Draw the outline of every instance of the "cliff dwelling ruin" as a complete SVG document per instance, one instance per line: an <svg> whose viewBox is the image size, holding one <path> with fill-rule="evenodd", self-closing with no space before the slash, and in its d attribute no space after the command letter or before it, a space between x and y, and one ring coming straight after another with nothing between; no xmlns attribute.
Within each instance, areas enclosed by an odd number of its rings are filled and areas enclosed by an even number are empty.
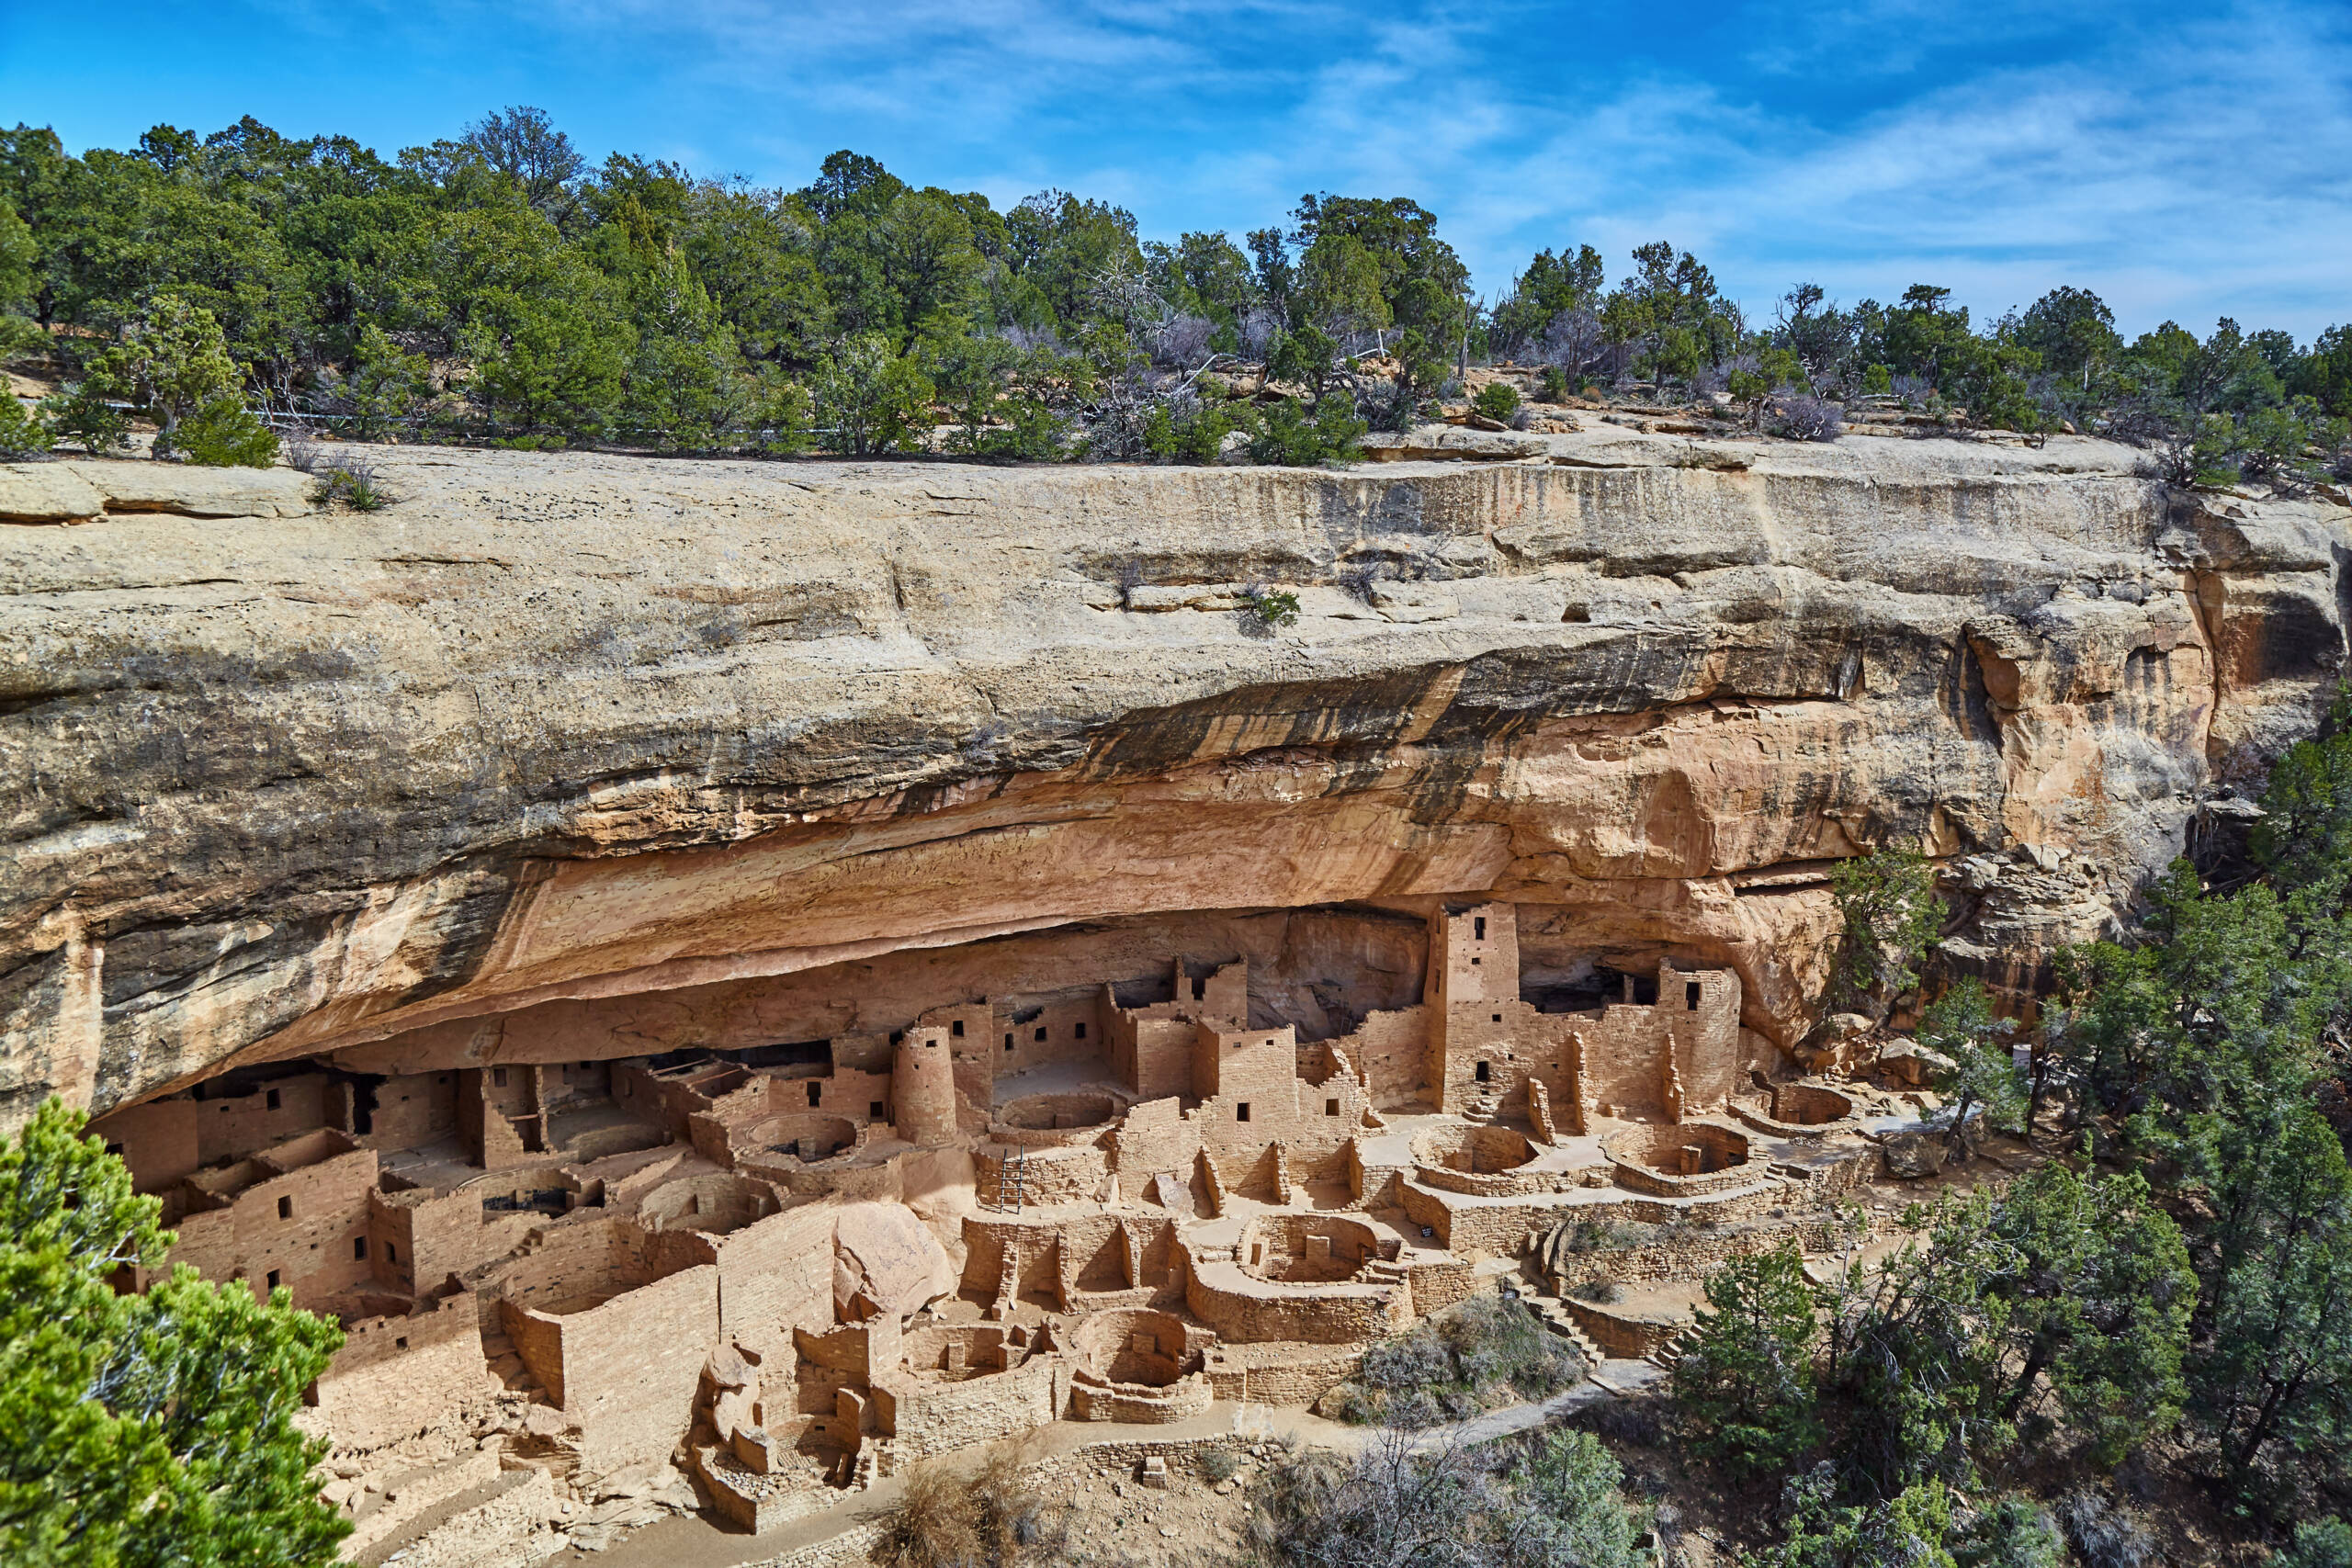
<svg viewBox="0 0 2352 1568"><path fill-rule="evenodd" d="M723 1512L762 1529L920 1458L1057 1420L1168 1423L1203 1413L1216 1400L1309 1404L1351 1373L1365 1344L1464 1297L1565 1222L1723 1220L1808 1206L1854 1187L1875 1155L1839 1091L1769 1076L1782 1055L1742 1025L1737 976L1663 958L1645 974L1597 969L1527 1000L1514 905L1442 903L1418 931L1396 913L1362 912L1360 951L1426 954L1417 998L1314 1040L1272 1017L1244 958L1170 954L1161 971L1038 994L970 996L928 1007L894 1028L720 1047L650 1037L630 1055L538 1059L563 1026L529 1014L233 1072L93 1123L166 1208L179 1261L341 1319L349 1341L315 1389L317 1424L340 1445L364 1450L430 1431L503 1389L548 1408L540 1443L591 1475L666 1461L682 1443ZM1384 998L1402 988L1395 973L1361 976ZM707 1019L679 1009L682 1034L708 1032Z"/></svg>
<svg viewBox="0 0 2352 1568"><path fill-rule="evenodd" d="M1720 442L1721 470L1685 462L1689 442L1613 430L1540 436L1541 461L1400 461L1359 473L763 465L389 448L405 499L379 535L261 477L174 504L93 491L68 525L14 529L21 667L66 671L5 716L28 774L6 882L0 1120L63 1098L164 1204L178 1261L339 1319L348 1337L305 1412L368 1562L440 1531L438 1508L501 1509L467 1566L543 1556L616 1488L765 1530L986 1439L1173 1427L1237 1407L1326 1408L1373 1342L1486 1293L1514 1292L1603 1376L1665 1353L1678 1325L1578 1286L1680 1299L1724 1258L1793 1236L1818 1260L1854 1200L1887 1215L1933 1092L1834 1038L1835 866L1880 844L1922 849L1951 908L1941 963L2025 1005L2052 952L2106 931L2218 790L2307 728L2343 665L2336 508L2154 500L2129 451L2065 436L2033 450L1898 441L1799 452ZM1234 594L1252 581L1296 586L1294 626L1244 626Z"/></svg>

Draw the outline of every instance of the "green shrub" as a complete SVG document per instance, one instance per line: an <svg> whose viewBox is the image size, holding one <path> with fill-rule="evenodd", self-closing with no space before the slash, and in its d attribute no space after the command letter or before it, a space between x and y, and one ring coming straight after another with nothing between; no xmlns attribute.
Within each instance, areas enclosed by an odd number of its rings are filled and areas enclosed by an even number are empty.
<svg viewBox="0 0 2352 1568"><path fill-rule="evenodd" d="M1332 1404L1337 1419L1410 1428L1464 1417L1493 1405L1544 1398L1580 1374L1577 1358L1521 1303L1495 1295L1481 1295L1367 1348L1356 1384L1344 1386Z"/></svg>
<svg viewBox="0 0 2352 1568"><path fill-rule="evenodd" d="M1284 399L1268 408L1258 420L1247 451L1253 464L1303 467L1355 460L1361 457L1360 441L1369 426L1340 395L1328 393L1309 410L1295 399Z"/></svg>
<svg viewBox="0 0 2352 1568"><path fill-rule="evenodd" d="M1521 400L1517 389L1508 382L1498 380L1489 383L1479 391L1472 404L1474 412L1493 420L1508 421L1518 412Z"/></svg>
<svg viewBox="0 0 2352 1568"><path fill-rule="evenodd" d="M1250 611L1262 625L1272 627L1284 627L1296 623L1301 611L1297 594L1291 591L1253 586L1247 591Z"/></svg>
<svg viewBox="0 0 2352 1568"><path fill-rule="evenodd" d="M38 407L28 407L15 396L0 394L0 460L20 460L46 454L53 445L54 437L47 414Z"/></svg>
<svg viewBox="0 0 2352 1568"><path fill-rule="evenodd" d="M277 436L233 397L220 397L203 405L182 420L175 434L175 446L186 461L196 466L267 468L274 466L280 447Z"/></svg>
<svg viewBox="0 0 2352 1568"><path fill-rule="evenodd" d="M1238 1473L1240 1467L1240 1456L1231 1449L1219 1447L1202 1450L1197 1458L1197 1468L1204 1478L1213 1485L1224 1483Z"/></svg>
<svg viewBox="0 0 2352 1568"><path fill-rule="evenodd" d="M1818 1335L1815 1293L1799 1250L1792 1241L1765 1253L1733 1257L1704 1280L1707 1307L1699 1312L1673 1372L1673 1392L1679 1416L1702 1453L1724 1462L1737 1474L1776 1471L1795 1459L1818 1438L1815 1349Z"/></svg>
<svg viewBox="0 0 2352 1568"><path fill-rule="evenodd" d="M1570 394L1570 382L1566 371L1558 366L1546 366L1541 373L1539 393L1540 400L1549 403L1558 403L1566 400Z"/></svg>
<svg viewBox="0 0 2352 1568"><path fill-rule="evenodd" d="M1221 459L1224 438L1238 431L1247 433L1251 427L1251 415L1246 405L1186 400L1156 404L1148 411L1143 419L1141 443L1146 455L1161 461L1193 465L1214 465Z"/></svg>
<svg viewBox="0 0 2352 1568"><path fill-rule="evenodd" d="M321 505L339 504L352 511L373 512L387 508L396 499L379 478L372 465L356 458L321 470L312 492L312 501Z"/></svg>
<svg viewBox="0 0 2352 1568"><path fill-rule="evenodd" d="M105 382L87 378L68 384L63 391L44 400L40 407L54 437L74 443L94 457L129 447L130 412L117 403Z"/></svg>
<svg viewBox="0 0 2352 1568"><path fill-rule="evenodd" d="M160 1201L134 1194L130 1170L96 1139L81 1137L84 1117L51 1100L0 1153L0 1560L14 1568L130 1568L161 1563L269 1563L305 1568L332 1564L350 1523L318 1497L313 1466L326 1451L295 1428L304 1393L344 1341L335 1323L295 1309L283 1287L263 1301L245 1281L214 1286L184 1263L142 1294L119 1295L110 1284L127 1263L160 1268L173 1237L159 1227Z"/></svg>
<svg viewBox="0 0 2352 1568"><path fill-rule="evenodd" d="M2292 1544L2274 1559L2275 1568L2352 1568L2352 1528L2340 1518L2331 1517L2300 1525Z"/></svg>

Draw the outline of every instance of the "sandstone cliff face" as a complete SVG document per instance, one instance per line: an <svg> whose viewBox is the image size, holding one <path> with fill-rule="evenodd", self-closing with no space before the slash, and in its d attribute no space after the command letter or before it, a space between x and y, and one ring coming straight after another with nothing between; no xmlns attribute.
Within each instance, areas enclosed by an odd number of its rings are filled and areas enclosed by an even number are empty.
<svg viewBox="0 0 2352 1568"><path fill-rule="evenodd" d="M2015 986L2052 943L2094 933L2172 853L2198 797L2309 727L2345 655L2346 511L2322 502L2170 497L2132 475L2130 450L2059 437L2044 449L1855 438L1824 448L1596 435L1541 437L1542 456L1507 462L1390 463L1342 472L718 464L407 449L384 464L403 502L379 515L193 517L152 496L78 525L0 527L0 758L12 782L0 878L0 1123L54 1091L103 1109L241 1062L325 1052L582 1055L664 1044L649 1016L769 1041L895 1026L977 983L976 940L1035 988L1095 983L1186 942L1269 955L1263 1006L1318 1032L1317 953L1410 942L1397 916L1474 892L1517 900L1529 969L1668 954L1738 968L1752 1029L1792 1041L1823 980L1828 862L1886 840L1943 856L1964 918L1955 953ZM1301 618L1274 631L1235 606L1250 582L1294 586ZM1418 960L1398 947L1399 1002Z"/></svg>

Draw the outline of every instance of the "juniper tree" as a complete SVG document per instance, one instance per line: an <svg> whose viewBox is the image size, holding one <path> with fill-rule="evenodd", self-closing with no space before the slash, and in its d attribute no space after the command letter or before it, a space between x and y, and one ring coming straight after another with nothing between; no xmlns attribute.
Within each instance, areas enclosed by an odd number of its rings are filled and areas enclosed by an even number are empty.
<svg viewBox="0 0 2352 1568"><path fill-rule="evenodd" d="M184 1264L143 1294L117 1295L109 1281L123 1268L159 1266L172 1237L159 1227L160 1201L134 1194L129 1169L96 1139L80 1137L84 1117L51 1100L0 1154L0 1559L17 1568L270 1568L331 1564L349 1524L317 1498L311 1467L324 1451L292 1425L305 1391L343 1340L334 1324L294 1309L283 1287L264 1303L243 1281L215 1287Z"/></svg>

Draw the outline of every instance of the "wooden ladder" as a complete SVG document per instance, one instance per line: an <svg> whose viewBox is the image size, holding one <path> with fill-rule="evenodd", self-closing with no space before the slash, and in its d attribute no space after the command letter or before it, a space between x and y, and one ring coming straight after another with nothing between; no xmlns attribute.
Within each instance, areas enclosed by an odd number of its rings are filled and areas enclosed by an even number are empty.
<svg viewBox="0 0 2352 1568"><path fill-rule="evenodd" d="M1025 1145L1015 1144L1009 1157L1001 1158L997 1177L996 1207L1001 1210L1009 1209L1018 1212L1022 1209L1025 1194Z"/></svg>

